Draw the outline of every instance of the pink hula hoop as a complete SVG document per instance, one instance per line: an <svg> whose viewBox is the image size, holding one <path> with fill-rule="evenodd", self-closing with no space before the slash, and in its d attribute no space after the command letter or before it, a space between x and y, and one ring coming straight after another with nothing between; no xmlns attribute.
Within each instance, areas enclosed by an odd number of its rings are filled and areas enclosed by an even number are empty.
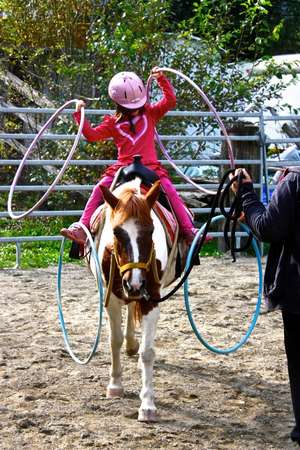
<svg viewBox="0 0 300 450"><path fill-rule="evenodd" d="M18 215L15 214L12 210L12 201L15 188L26 161L32 150L45 131L52 122L66 107L75 102L77 102L77 99L73 99L68 101L57 110L47 121L43 126L34 139L28 148L18 168L10 188L8 199L7 207L9 215L13 219L19 219L23 218L27 216L41 205L48 197L62 177L77 147L82 132L84 121L85 116L84 112L84 108L82 106L81 113L81 118L79 127L74 141L71 149L61 169L52 183L44 194L37 202L37 203L28 210Z"/></svg>
<svg viewBox="0 0 300 450"><path fill-rule="evenodd" d="M228 154L230 161L230 165L232 169L235 167L235 164L233 152L232 145L224 124L219 114L206 95L195 82L193 82L190 78L179 71L171 68L162 67L157 69L159 71L166 72L170 72L175 74L184 79L193 86L207 105L209 109L214 115L217 122L222 130L228 146ZM215 194L215 192L204 188L196 183L192 180L179 169L174 162L168 152L161 140L156 129L155 130L155 135L158 143L163 153L172 166L181 177L196 188L201 191L208 194ZM150 76L148 79L146 88L148 99L150 94L150 87L154 77Z"/></svg>

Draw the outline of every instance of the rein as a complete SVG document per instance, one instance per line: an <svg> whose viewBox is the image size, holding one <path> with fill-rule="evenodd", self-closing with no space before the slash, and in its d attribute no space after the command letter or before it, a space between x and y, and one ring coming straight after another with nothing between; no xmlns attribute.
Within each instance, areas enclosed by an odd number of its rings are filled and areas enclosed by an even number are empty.
<svg viewBox="0 0 300 450"><path fill-rule="evenodd" d="M242 210L241 205L241 200L240 195L242 179L242 174L233 177L227 184L225 189L223 187L228 176L234 173L235 169L229 169L224 175L220 183L212 205L211 210L200 240L200 232L195 237L192 245L193 249L192 254L188 264L182 277L172 290L155 302L160 303L166 300L178 291L178 290L184 283L187 279L194 265L195 258L201 250L204 244L210 226L213 221L213 217L216 209L219 203L220 208L225 218L224 233L224 238L231 251L234 263L236 259L235 253L246 250L250 245L252 241L252 233L250 233L246 244L240 248L234 247L236 226ZM224 204L226 195L229 191L230 187L234 182L238 182L238 188L233 202L228 213L226 212ZM229 237L230 227L232 221L231 240Z"/></svg>

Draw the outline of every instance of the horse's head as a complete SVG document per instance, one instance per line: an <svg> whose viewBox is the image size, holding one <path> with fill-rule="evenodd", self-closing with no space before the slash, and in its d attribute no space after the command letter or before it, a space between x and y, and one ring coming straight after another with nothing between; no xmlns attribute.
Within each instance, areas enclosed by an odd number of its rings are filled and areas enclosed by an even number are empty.
<svg viewBox="0 0 300 450"><path fill-rule="evenodd" d="M157 181L145 195L140 195L134 187L130 187L123 190L117 196L104 186L100 186L105 200L112 209L111 216L111 224L113 231L113 243L115 258L122 280L122 285L125 296L129 298L147 298L148 295L146 282L147 278L147 274L151 269L152 260L154 257L154 246L152 236L154 228L151 216L151 209L157 198L161 182Z"/></svg>

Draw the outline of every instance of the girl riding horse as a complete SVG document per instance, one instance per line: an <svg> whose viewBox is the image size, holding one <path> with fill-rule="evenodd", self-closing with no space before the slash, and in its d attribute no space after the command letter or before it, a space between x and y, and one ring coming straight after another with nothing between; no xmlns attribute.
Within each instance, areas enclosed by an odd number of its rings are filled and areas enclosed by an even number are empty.
<svg viewBox="0 0 300 450"><path fill-rule="evenodd" d="M95 186L82 214L80 221L89 229L92 214L103 201L101 186L110 187L116 173L120 168L132 163L134 155L141 154L143 164L156 172L160 179L161 184L173 209L179 225L179 236L190 244L197 231L194 227L188 211L173 185L166 170L162 167L157 158L154 139L155 126L160 119L171 109L176 106L176 98L171 82L155 67L152 73L163 93L163 98L155 104L147 103L147 96L145 87L141 79L134 72L120 72L111 79L108 89L109 96L116 104L116 114L105 116L101 124L93 128L88 120L84 120L83 133L89 142L93 142L113 138L118 150L118 161L105 171L99 183ZM86 234L77 222L71 225L68 229L64 228L60 231L62 235L82 245L86 242ZM85 103L78 100L74 116L75 120L80 124L81 110Z"/></svg>

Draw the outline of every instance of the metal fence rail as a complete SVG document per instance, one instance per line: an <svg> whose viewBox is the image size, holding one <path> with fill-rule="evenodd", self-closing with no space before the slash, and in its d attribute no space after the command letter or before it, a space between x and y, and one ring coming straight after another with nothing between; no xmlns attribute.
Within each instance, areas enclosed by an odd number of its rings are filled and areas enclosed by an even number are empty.
<svg viewBox="0 0 300 450"><path fill-rule="evenodd" d="M263 178L268 174L268 167L275 167L283 164L277 161L266 161L266 149L268 144L283 144L300 143L300 137L273 139L265 136L265 122L276 121L286 121L299 120L299 115L285 115L281 116L265 115L263 111L257 112L220 112L221 117L256 120L255 124L258 128L258 134L249 136L229 136L232 141L258 142L260 150L260 159L235 160L237 165L257 165L260 169L260 175L259 182L254 185L259 189L262 195L263 189ZM0 237L0 244L11 242L16 243L16 266L19 266L21 258L21 244L25 242L61 240L60 236L25 236L21 237ZM211 136L177 135L161 135L160 138L165 141L196 142L216 142L225 140L224 136L218 135ZM52 108L36 108L0 107L0 113L8 114L53 114L56 110ZM230 165L229 160L224 159L186 160L174 160L178 166L217 166ZM81 210L64 210L44 211L40 210L32 213L30 217L80 216L82 212ZM166 115L174 117L192 117L197 118L214 117L211 112L193 111L172 111ZM11 133L1 132L0 141L19 140L31 141L36 135L31 133ZM115 160L71 160L70 166L100 166L112 164ZM70 185L58 185L55 191L91 191L93 186L87 184L83 185L72 184ZM27 160L26 166L63 166L63 160ZM43 139L52 141L73 140L75 135L67 134L57 134L49 132L43 136ZM24 186L20 185L15 190L23 192L43 192L49 187L45 185ZM112 113L112 110L86 109L86 115L101 116ZM21 160L9 159L0 159L0 166L18 166ZM177 190L194 190L187 183L176 184ZM196 214L207 214L211 208L191 208ZM0 183L0 192L8 192L10 187ZM298 161L284 161L285 165L300 165ZM0 218L9 218L8 212L1 210ZM218 186L212 183L202 185L210 189L214 189ZM70 115L74 111L70 109L66 109L61 114ZM169 165L169 161L161 160L162 165Z"/></svg>

